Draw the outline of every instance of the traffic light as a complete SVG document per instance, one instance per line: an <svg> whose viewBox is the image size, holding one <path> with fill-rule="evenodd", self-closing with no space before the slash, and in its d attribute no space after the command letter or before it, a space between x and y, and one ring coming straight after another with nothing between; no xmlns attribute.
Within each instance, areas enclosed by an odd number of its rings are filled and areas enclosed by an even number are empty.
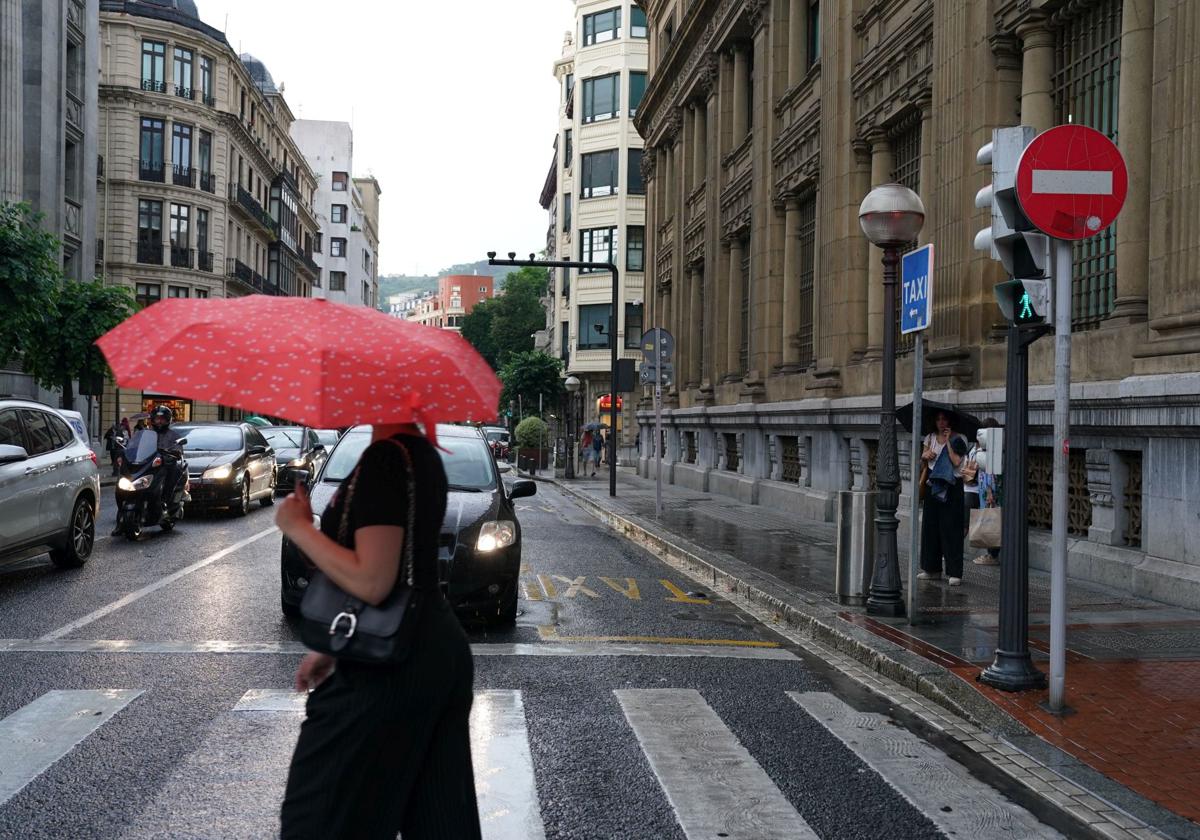
<svg viewBox="0 0 1200 840"><path fill-rule="evenodd" d="M990 210L991 225L975 234L974 244L975 250L990 250L992 258L1001 262L1013 281L997 285L995 293L1005 317L1019 324L1053 323L1052 295L1048 280L1051 255L1049 238L1036 230L1020 208L1015 187L1017 165L1023 151L1036 135L1036 130L1028 125L993 129L993 140L979 149L975 160L981 165L991 165L992 182L977 192L975 203L977 208Z"/></svg>

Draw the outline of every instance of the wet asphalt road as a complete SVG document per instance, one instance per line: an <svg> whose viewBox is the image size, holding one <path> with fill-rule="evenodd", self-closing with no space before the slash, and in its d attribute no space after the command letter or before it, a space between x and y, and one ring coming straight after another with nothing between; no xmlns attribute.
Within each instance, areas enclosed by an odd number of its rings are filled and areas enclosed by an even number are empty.
<svg viewBox="0 0 1200 840"><path fill-rule="evenodd" d="M291 652L228 653L186 652L162 653L76 652L78 641L295 643L298 635L279 610L279 542L271 510L257 507L245 519L219 515L189 518L168 535L153 529L138 544L104 536L84 569L59 573L44 557L0 567L0 640L47 640L42 651L0 649L0 838L270 837L278 830L274 820L297 718L269 716L251 719L231 711L248 690L289 688L299 655ZM627 689L695 689L817 837L825 838L944 837L923 809L913 806L785 692L831 692L856 709L887 712L887 706L800 651L791 659L592 654L608 645L649 645L667 651L682 640L734 652L791 649L787 642L713 592L704 592L675 570L616 536L548 485L540 485L538 496L518 503L525 537L521 617L513 630L471 632L474 644L565 645L578 656L476 655L476 690L519 690L536 784L536 811L549 838L688 838L685 815L674 807L613 691ZM12 796L4 796L4 719L53 691L128 688L142 693ZM100 534L112 528L111 490L106 491ZM239 542L240 547L187 574L178 574ZM721 768L696 767L711 785ZM484 835L505 838L499 826Z"/></svg>

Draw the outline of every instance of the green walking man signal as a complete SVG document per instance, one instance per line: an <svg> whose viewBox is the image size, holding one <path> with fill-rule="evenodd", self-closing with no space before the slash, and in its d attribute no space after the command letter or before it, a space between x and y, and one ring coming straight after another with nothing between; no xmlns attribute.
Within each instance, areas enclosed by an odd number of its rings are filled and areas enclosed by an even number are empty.
<svg viewBox="0 0 1200 840"><path fill-rule="evenodd" d="M1052 323L1053 317L1051 302L1051 284L1049 280L1025 279L1007 281L997 284L995 288L995 295L1004 316L1019 326Z"/></svg>
<svg viewBox="0 0 1200 840"><path fill-rule="evenodd" d="M1022 291L1018 302L1019 308L1017 316L1017 321L1024 321L1033 317L1033 312L1031 298L1027 291Z"/></svg>

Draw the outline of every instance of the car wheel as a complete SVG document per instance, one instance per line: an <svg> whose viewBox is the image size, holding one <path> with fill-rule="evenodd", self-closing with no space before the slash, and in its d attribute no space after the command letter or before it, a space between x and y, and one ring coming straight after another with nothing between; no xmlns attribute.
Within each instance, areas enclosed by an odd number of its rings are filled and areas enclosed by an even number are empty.
<svg viewBox="0 0 1200 840"><path fill-rule="evenodd" d="M176 523L174 519L168 518L164 518L160 523L160 528L165 532L169 532L173 530Z"/></svg>
<svg viewBox="0 0 1200 840"><path fill-rule="evenodd" d="M86 562L93 550L95 539L95 524L94 507L88 498L82 496L76 502L72 512L70 527L66 535L64 546L50 551L51 561L59 568L78 568Z"/></svg>
<svg viewBox="0 0 1200 840"><path fill-rule="evenodd" d="M281 596L281 610L284 616L288 618L300 618L301 616L300 606L289 602Z"/></svg>
<svg viewBox="0 0 1200 840"><path fill-rule="evenodd" d="M244 517L249 514L251 504L250 491L250 481L248 475L242 482L240 499L234 511L235 515Z"/></svg>
<svg viewBox="0 0 1200 840"><path fill-rule="evenodd" d="M275 504L275 498L277 490L277 474L273 474L268 493L260 500L261 507L267 507Z"/></svg>

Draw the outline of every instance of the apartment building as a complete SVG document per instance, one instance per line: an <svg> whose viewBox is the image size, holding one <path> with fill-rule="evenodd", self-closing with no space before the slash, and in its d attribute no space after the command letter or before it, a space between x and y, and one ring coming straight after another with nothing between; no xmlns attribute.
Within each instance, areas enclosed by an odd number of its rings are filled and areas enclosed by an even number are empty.
<svg viewBox="0 0 1200 840"><path fill-rule="evenodd" d="M481 303L495 297L494 278L489 275L447 275L439 277L437 292L425 299L421 299L407 309L407 317L420 323L442 329L461 330L463 320Z"/></svg>

